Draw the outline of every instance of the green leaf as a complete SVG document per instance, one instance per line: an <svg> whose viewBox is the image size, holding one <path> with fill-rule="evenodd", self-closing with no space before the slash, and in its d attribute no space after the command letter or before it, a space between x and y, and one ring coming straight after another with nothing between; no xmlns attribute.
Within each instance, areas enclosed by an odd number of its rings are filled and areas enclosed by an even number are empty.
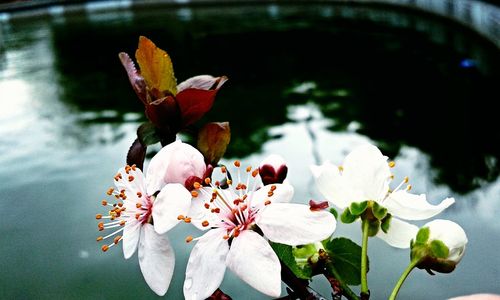
<svg viewBox="0 0 500 300"><path fill-rule="evenodd" d="M299 267L294 257L293 252L292 246L282 244L278 243L271 243L271 246L279 258L298 278L303 279L310 279L312 276L312 269L308 264L303 268Z"/></svg>
<svg viewBox="0 0 500 300"><path fill-rule="evenodd" d="M358 216L351 214L350 209L348 208L346 208L341 215L341 221L344 223L349 224L354 222L358 217Z"/></svg>
<svg viewBox="0 0 500 300"><path fill-rule="evenodd" d="M142 144L146 146L155 144L159 142L160 140L159 136L157 134L156 129L153 123L149 122L148 122L140 125L140 126L137 130L137 135L141 143Z"/></svg>
<svg viewBox="0 0 500 300"><path fill-rule="evenodd" d="M334 216L337 221L338 217L338 211L334 208L333 207L329 209L329 212Z"/></svg>
<svg viewBox="0 0 500 300"><path fill-rule="evenodd" d="M380 205L376 202L373 202L372 210L373 214L378 220L382 220L387 214L387 209Z"/></svg>
<svg viewBox="0 0 500 300"><path fill-rule="evenodd" d="M331 259L334 267L342 278L338 278L338 279L349 285L359 285L361 282L360 273L361 275L361 247L349 239L345 238L334 238L336 239L323 241L323 244Z"/></svg>
<svg viewBox="0 0 500 300"><path fill-rule="evenodd" d="M419 244L424 244L428 241L430 233L430 231L429 227L423 227L419 229L419 230L416 237L416 243Z"/></svg>
<svg viewBox="0 0 500 300"><path fill-rule="evenodd" d="M390 227L390 223L392 219L392 215L391 214L387 214L386 217L383 218L381 222L381 228L384 233L387 233Z"/></svg>
<svg viewBox="0 0 500 300"><path fill-rule="evenodd" d="M356 216L360 216L366 209L368 206L368 201L364 201L362 202L352 202L350 206L350 213Z"/></svg>
<svg viewBox="0 0 500 300"><path fill-rule="evenodd" d="M444 259L448 257L449 253L449 249L442 241L438 240L433 240L430 244L430 249L433 256L437 258L441 258Z"/></svg>

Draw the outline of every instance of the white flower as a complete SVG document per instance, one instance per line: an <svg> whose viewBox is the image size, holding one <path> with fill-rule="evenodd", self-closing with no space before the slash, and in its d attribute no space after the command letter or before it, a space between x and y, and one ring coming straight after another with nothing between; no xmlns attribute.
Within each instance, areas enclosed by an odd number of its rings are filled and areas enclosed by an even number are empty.
<svg viewBox="0 0 500 300"><path fill-rule="evenodd" d="M364 145L355 149L346 157L342 166L336 166L328 162L320 166L311 167L318 188L325 198L335 205L342 209L348 208L353 202L373 201L386 208L388 212L393 216L390 222L390 227L386 234L380 230L377 235L392 246L400 248L409 248L411 239L417 234L418 227L394 217L397 217L408 220L423 220L433 217L454 203L454 198L447 198L437 205L433 205L427 202L425 194L417 195L409 193L410 184L404 190L400 188L409 181L406 177L392 192L389 188L389 184L393 177L390 170L394 163L387 163L387 157L382 155L379 149L372 145Z"/></svg>
<svg viewBox="0 0 500 300"><path fill-rule="evenodd" d="M429 228L429 237L427 241L428 244L432 243L432 241L440 241L447 247L449 251L445 261L449 263L458 264L462 258L465 252L465 248L468 241L465 233L461 226L454 222L448 220L436 219L424 225L422 228Z"/></svg>
<svg viewBox="0 0 500 300"><path fill-rule="evenodd" d="M179 222L177 216L188 212L191 201L191 194L183 185L188 176L202 176L204 170L190 167L194 165L199 166L200 160L203 165L203 156L194 154L195 148L177 141L163 148L151 161L145 178L141 170L133 166L127 166L119 170L114 179L116 188L110 188L107 193L116 197L116 203L111 203L103 199L103 205L111 207L107 215L96 214L96 219L108 219L106 223L102 222L98 224L99 231L111 229L115 231L107 235L98 237L98 241L113 238L113 242L102 246L102 250L106 251L123 240L123 256L127 259L134 254L137 248L140 268L146 282L154 292L161 296L167 292L173 274L175 261L173 248L165 234ZM123 231L123 236L117 235Z"/></svg>
<svg viewBox="0 0 500 300"><path fill-rule="evenodd" d="M189 258L184 286L184 297L189 300L206 299L218 288L222 281L227 267L248 284L263 293L272 297L279 297L281 290L281 269L279 260L266 239L275 242L290 245L300 245L319 241L330 237L336 226L334 217L328 211L313 211L306 205L288 203L293 195L293 186L286 184L267 185L258 189L258 170L253 171L248 166L246 181L241 181L240 170L231 181L224 166L221 170L225 174L228 187L223 189L224 183L215 182L213 185L209 178L204 181L212 186L202 188L198 185L198 196L193 198L190 213L190 221L200 229L211 229L198 239ZM239 167L240 163L236 161L234 166ZM193 239L189 236L187 242ZM250 183L253 187L249 188Z"/></svg>

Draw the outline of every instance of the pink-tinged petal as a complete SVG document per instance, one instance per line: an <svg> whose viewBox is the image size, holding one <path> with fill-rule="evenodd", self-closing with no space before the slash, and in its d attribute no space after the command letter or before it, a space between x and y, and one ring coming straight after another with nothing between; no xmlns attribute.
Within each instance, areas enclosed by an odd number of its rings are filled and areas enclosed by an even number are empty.
<svg viewBox="0 0 500 300"><path fill-rule="evenodd" d="M135 65L127 53L121 52L119 55L120 60L128 75L130 83L131 83L132 87L141 101L145 104L147 104L147 97L146 84L144 78L140 76L136 69Z"/></svg>
<svg viewBox="0 0 500 300"><path fill-rule="evenodd" d="M391 175L386 156L383 156L379 149L372 145L363 145L355 149L345 158L343 168L342 176L351 190L359 192L361 199L355 199L354 201L374 200L377 201L383 199L389 189L389 184Z"/></svg>
<svg viewBox="0 0 500 300"><path fill-rule="evenodd" d="M217 90L229 79L225 76L219 77L214 77L210 75L199 75L190 78L184 81L177 86L178 94L184 90L188 89L211 90Z"/></svg>
<svg viewBox="0 0 500 300"><path fill-rule="evenodd" d="M414 239L419 229L418 227L414 225L398 219L393 216L390 222L390 226L387 234L380 230L376 236L380 238L386 242L390 245L397 248L409 248L411 240Z"/></svg>
<svg viewBox="0 0 500 300"><path fill-rule="evenodd" d="M212 190L213 189L206 187L198 190L198 196L193 198L192 197L190 209L188 215L191 219L191 223L201 230L205 230L210 229L214 225L219 223L221 219L218 219L217 214L212 213L210 207L207 209L205 206L206 203L210 204ZM207 220L210 224L207 226L203 226L202 223Z"/></svg>
<svg viewBox="0 0 500 300"><path fill-rule="evenodd" d="M311 166L311 170L315 179L316 185L321 194L330 202L336 206L342 209L348 207L352 201L356 201L356 199L356 197L352 195L352 193L345 182L343 177L341 176L339 168L329 162L325 162L320 166Z"/></svg>
<svg viewBox="0 0 500 300"><path fill-rule="evenodd" d="M160 235L156 233L151 224L144 224L142 227L138 253L140 269L146 282L153 291L160 296L164 295L168 289L174 270L175 262L174 251L166 235Z"/></svg>
<svg viewBox="0 0 500 300"><path fill-rule="evenodd" d="M139 241L141 229L141 225L138 221L130 219L126 224L124 228L122 242L123 240L123 251L125 259L129 259L135 252L137 248Z"/></svg>
<svg viewBox="0 0 500 300"><path fill-rule="evenodd" d="M189 177L194 176L202 178L206 169L203 156L200 152L193 147L178 140L162 148L151 160L146 174L147 182L147 190L149 195L151 195L158 191L168 183L179 183L184 185L186 181Z"/></svg>
<svg viewBox="0 0 500 300"><path fill-rule="evenodd" d="M186 275L183 287L185 299L190 300L202 300L208 298L220 285L223 279L226 267L225 261L229 250L228 241L222 238L227 232L223 229L213 229L204 234L197 242L191 252L186 269Z"/></svg>
<svg viewBox="0 0 500 300"><path fill-rule="evenodd" d="M307 205L286 203L278 203L269 205L262 210L256 222L267 238L271 241L294 246L312 243L323 240L330 237L336 228L336 221L333 215L326 211L311 211Z"/></svg>
<svg viewBox="0 0 500 300"><path fill-rule="evenodd" d="M427 202L425 194L417 195L409 193L403 190L401 190L393 193L381 204L388 209L391 214L400 218L408 220L422 220L430 218L438 214L455 202L454 198L447 198L437 205L433 205Z"/></svg>
<svg viewBox="0 0 500 300"><path fill-rule="evenodd" d="M176 143L173 148L170 157L171 162L167 167L164 178L166 183L180 183L184 185L188 178L194 176L200 178L202 178L205 172L206 168L203 155L194 147L185 143Z"/></svg>
<svg viewBox="0 0 500 300"><path fill-rule="evenodd" d="M153 206L152 213L155 231L159 234L163 234L180 222L178 218L179 215L187 216L191 203L191 195L183 185L176 183L172 184L167 184L159 193L154 201Z"/></svg>
<svg viewBox="0 0 500 300"><path fill-rule="evenodd" d="M250 230L244 230L238 237L233 239L229 253L227 256L226 263L231 270L244 281L254 288L263 293L274 298L280 297L281 291L281 267L278 258L266 240L258 234Z"/></svg>
<svg viewBox="0 0 500 300"><path fill-rule="evenodd" d="M294 193L294 189L292 185L286 183L282 184L277 184L267 185L262 187L248 196L251 201L251 207L259 207L263 205L268 199L272 203L287 203L291 201L293 197ZM272 188L273 185L276 188Z"/></svg>

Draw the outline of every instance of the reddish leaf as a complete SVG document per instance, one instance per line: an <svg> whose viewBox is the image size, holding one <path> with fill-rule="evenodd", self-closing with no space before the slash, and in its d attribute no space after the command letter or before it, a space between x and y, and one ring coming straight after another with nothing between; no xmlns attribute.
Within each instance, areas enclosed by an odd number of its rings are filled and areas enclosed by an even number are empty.
<svg viewBox="0 0 500 300"><path fill-rule="evenodd" d="M139 169L143 170L143 165L145 158L147 148L146 146L141 144L138 138L133 143L129 149L127 156L127 164L129 165L133 165L135 164Z"/></svg>
<svg viewBox="0 0 500 300"><path fill-rule="evenodd" d="M171 132L177 133L180 129L180 122L179 109L176 102L174 98L168 95L167 97L157 100L147 105L146 106L146 115L151 122L162 132L173 133Z"/></svg>
<svg viewBox="0 0 500 300"><path fill-rule="evenodd" d="M197 148L204 156L206 164L216 165L225 152L230 140L230 128L228 122L215 122L211 123L207 123L200 131L198 135Z"/></svg>
<svg viewBox="0 0 500 300"><path fill-rule="evenodd" d="M180 109L182 121L182 128L190 125L197 121L206 113L211 109L217 92L217 90L206 90L190 89L186 89L179 93L178 92L176 99Z"/></svg>
<svg viewBox="0 0 500 300"><path fill-rule="evenodd" d="M127 53L121 52L119 55L120 60L126 71L128 75L130 83L131 83L132 87L141 101L145 104L147 104L147 95L146 84L143 77L139 75L134 63L131 59Z"/></svg>

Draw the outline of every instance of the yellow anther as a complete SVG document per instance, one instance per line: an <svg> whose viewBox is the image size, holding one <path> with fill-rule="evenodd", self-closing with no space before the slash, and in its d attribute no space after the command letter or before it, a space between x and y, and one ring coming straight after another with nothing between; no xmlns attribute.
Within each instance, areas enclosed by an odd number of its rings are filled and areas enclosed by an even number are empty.
<svg viewBox="0 0 500 300"><path fill-rule="evenodd" d="M102 219L102 214L96 214L96 219Z"/></svg>
<svg viewBox="0 0 500 300"><path fill-rule="evenodd" d="M197 191L191 191L192 198L193 197L195 198L198 197L198 195L199 195Z"/></svg>
<svg viewBox="0 0 500 300"><path fill-rule="evenodd" d="M395 167L396 163L394 161L390 161L392 162L388 162L390 163L388 164L390 168L391 168Z"/></svg>
<svg viewBox="0 0 500 300"><path fill-rule="evenodd" d="M410 191L412 189L412 185L410 184L409 184L406 189L408 191Z"/></svg>
<svg viewBox="0 0 500 300"><path fill-rule="evenodd" d="M193 237L191 236L187 236L185 240L187 242L185 243L190 243L193 239Z"/></svg>
<svg viewBox="0 0 500 300"><path fill-rule="evenodd" d="M259 173L259 171L260 170L256 169L252 171L252 177L256 177Z"/></svg>
<svg viewBox="0 0 500 300"><path fill-rule="evenodd" d="M140 203L136 203L136 208L141 208L142 206L142 204Z"/></svg>
<svg viewBox="0 0 500 300"><path fill-rule="evenodd" d="M228 179L226 180L228 181L226 181L228 185L231 185L232 184L232 180Z"/></svg>
<svg viewBox="0 0 500 300"><path fill-rule="evenodd" d="M96 238L97 243L98 242L104 239L102 238L104 237L100 236Z"/></svg>
<svg viewBox="0 0 500 300"><path fill-rule="evenodd" d="M252 169L251 165L250 167L249 165L246 169L246 172L250 172Z"/></svg>
<svg viewBox="0 0 500 300"><path fill-rule="evenodd" d="M404 179L404 183L408 183L409 182L409 178L407 175Z"/></svg>
<svg viewBox="0 0 500 300"><path fill-rule="evenodd" d="M106 195L112 195L114 191L114 187L113 189L112 187L108 189L106 193L108 194Z"/></svg>
<svg viewBox="0 0 500 300"><path fill-rule="evenodd" d="M191 218L190 217L186 217L185 219L184 217L184 222L187 223L191 223Z"/></svg>
<svg viewBox="0 0 500 300"><path fill-rule="evenodd" d="M343 166L338 166L338 170L341 172L343 172L344 169Z"/></svg>

